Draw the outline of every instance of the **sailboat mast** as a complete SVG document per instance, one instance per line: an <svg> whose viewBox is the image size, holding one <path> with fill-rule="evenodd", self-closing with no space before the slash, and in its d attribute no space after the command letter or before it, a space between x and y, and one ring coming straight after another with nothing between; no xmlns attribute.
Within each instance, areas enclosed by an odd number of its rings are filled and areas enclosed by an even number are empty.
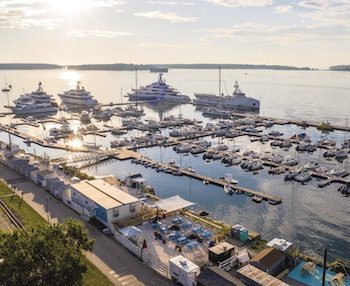
<svg viewBox="0 0 350 286"><path fill-rule="evenodd" d="M135 104L137 108L138 102L137 87L138 83L137 74L138 69L137 71L137 66L135 66L135 85L136 99L136 104Z"/></svg>
<svg viewBox="0 0 350 286"><path fill-rule="evenodd" d="M221 66L219 66L219 96L221 96Z"/></svg>

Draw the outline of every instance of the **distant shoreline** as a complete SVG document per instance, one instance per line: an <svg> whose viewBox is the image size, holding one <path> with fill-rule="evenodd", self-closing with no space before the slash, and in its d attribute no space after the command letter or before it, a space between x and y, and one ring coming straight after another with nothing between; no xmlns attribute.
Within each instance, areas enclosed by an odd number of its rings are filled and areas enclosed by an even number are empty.
<svg viewBox="0 0 350 286"><path fill-rule="evenodd" d="M140 70L150 70L155 67L174 69L217 69L219 66L224 69L240 69L263 70L304 70L302 71L318 70L307 67L298 67L279 65L262 65L240 64L148 64L144 65L124 64L120 63L116 64L97 64L75 65L67 65L69 66L51 64L33 63L0 63L0 70L37 70L60 69L66 68L72 70L90 70L113 71L134 71L135 69Z"/></svg>

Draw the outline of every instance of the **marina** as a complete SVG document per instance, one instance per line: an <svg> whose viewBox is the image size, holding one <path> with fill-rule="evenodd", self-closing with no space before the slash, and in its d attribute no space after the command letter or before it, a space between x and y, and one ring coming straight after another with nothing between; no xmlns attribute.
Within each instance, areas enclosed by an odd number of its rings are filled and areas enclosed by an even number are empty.
<svg viewBox="0 0 350 286"><path fill-rule="evenodd" d="M338 205L346 204L346 200L340 201L347 192L335 191L349 184L349 179L341 169L337 170L337 166L349 171L348 158L341 162L335 159L334 147L340 151L350 127L340 122L331 122L332 130L328 134L316 129L324 124L313 119L301 119L266 115L265 111L257 114L230 112L229 119L218 118L214 119L205 117L192 103L179 104L163 103L150 103L146 101L127 102L122 98L112 103L110 98L101 98L92 86L91 91L100 104L98 109L89 111L83 116L79 108L70 110L59 106L57 115L29 120L14 117L9 124L10 113L4 113L1 119L1 140L6 142L10 131L12 141L17 143L19 137L25 149L44 154L50 150L52 160L74 166L79 170L96 176L113 173L117 177L122 178L128 174L124 170L141 173L155 189L157 196L166 197L180 192L185 198L198 202L198 208L207 210L215 217L231 223L233 218L262 233L266 232L270 219L260 224L263 214L273 216L277 213L290 212L289 207L292 203L290 195L295 193L294 188L304 193L297 196L308 196L299 204L303 207L308 200L316 200L316 192L322 192L321 197L325 200L337 201ZM72 131L72 136L58 136L50 139L49 131L54 128L60 129L65 123ZM278 226L276 235L286 236L290 240L307 240L301 236L289 235L283 226ZM320 170L297 171L312 161L319 164ZM237 183L231 184L221 179L226 173L230 173ZM132 113L124 113L128 109L143 110L143 114L131 117ZM335 236L340 244L346 245L340 233ZM242 85L249 95L254 94L243 81ZM289 177L294 171L296 180L286 181L285 177ZM178 88L186 94L192 94L186 88ZM301 227L305 224L297 219L297 227ZM181 187L169 188L169 184L175 186L177 181ZM143 164L133 163L142 158ZM324 157L327 151L332 157L328 158ZM168 165L174 159L176 166ZM257 212L258 222L252 215ZM88 123L81 123L85 116ZM139 72L139 78L145 75ZM131 80L135 74L130 73ZM201 90L199 87L190 90ZM299 151L303 148L310 151ZM111 147L113 141L116 147ZM308 210L312 213L316 210Z"/></svg>

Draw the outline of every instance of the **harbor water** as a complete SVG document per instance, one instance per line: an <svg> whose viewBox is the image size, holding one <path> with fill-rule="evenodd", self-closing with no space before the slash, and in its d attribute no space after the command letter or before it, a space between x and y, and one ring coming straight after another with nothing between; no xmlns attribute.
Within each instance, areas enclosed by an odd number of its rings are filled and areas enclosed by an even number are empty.
<svg viewBox="0 0 350 286"><path fill-rule="evenodd" d="M259 204L252 202L250 197L243 195L228 196L219 186L205 185L200 181L183 176L174 176L169 174L157 173L155 169L133 164L129 161L110 160L84 170L96 176L112 174L122 179L130 174L141 173L161 198L177 194L196 203L195 209L207 210L211 216L230 224L240 223L251 229L261 232L264 239L284 238L299 246L312 250L316 253L326 245L329 249L329 255L334 257L338 256L350 259L350 198L343 197L337 190L340 185L332 184L323 188L318 188L316 178L306 184L294 182L284 182L284 175L270 175L267 166L257 174L246 172L239 166L225 167L221 160L206 162L201 155L195 156L191 154L187 156L176 154L171 147L153 147L139 150L143 155L161 162L175 161L182 166L194 168L198 173L219 178L230 172L240 185L255 190L280 196L283 200L282 204L274 206L264 202ZM346 118L349 114L350 98L350 73L322 71L227 70L223 70L223 90L232 93L234 81L238 80L242 89L247 95L261 100L260 115L282 118L290 118L302 120L323 121L327 120L333 124L346 125ZM5 77L14 87L8 98L2 93L0 100L0 112L8 111L4 106L11 102L24 92L30 92L35 89L40 80L43 84L43 88L60 102L57 93L65 90L77 80L102 103L128 101L123 96L135 86L135 73L128 71L69 71L65 70L31 71L7 71L1 70L0 79ZM166 81L184 94L194 97L194 92L216 93L218 89L218 72L214 70L185 70L177 69L165 74ZM322 166L333 167L340 163L334 160L326 161L318 150L312 154L300 154L295 152L295 148L285 151L279 149L271 149L270 144L252 143L246 135L232 140L223 140L229 147L238 146L242 151L251 150L256 152L271 151L285 156L289 155L300 160L302 165L311 160L322 162ZM202 120L204 124L209 121L191 104L175 105L144 105L145 118L160 119L167 115L176 115L180 113L187 118ZM323 135L314 128L303 129L293 125L271 127L263 131L279 130L287 137L305 131L315 143ZM55 157L70 155L66 151L44 148L36 145L26 146L21 139L13 137L13 141L20 144L25 150L42 155L46 154ZM21 126L17 129L39 137L46 137L50 128L56 126L53 122L39 128L28 126ZM146 85L157 80L157 75L142 70L138 75L138 85ZM107 148L114 136L106 133L106 137L96 137L97 143ZM328 136L340 143L348 135L343 132L333 132ZM121 126L121 119L114 116L108 124L115 126ZM78 120L72 120L71 127L76 130L80 124ZM208 137L214 146L220 142L217 138ZM140 131L130 131L125 137L138 135ZM345 160L341 165L349 171L349 160ZM8 136L1 131L0 140L5 142ZM0 123L9 123L9 117L2 117ZM84 140L92 142L92 136L86 136ZM68 115L61 111L57 116Z"/></svg>

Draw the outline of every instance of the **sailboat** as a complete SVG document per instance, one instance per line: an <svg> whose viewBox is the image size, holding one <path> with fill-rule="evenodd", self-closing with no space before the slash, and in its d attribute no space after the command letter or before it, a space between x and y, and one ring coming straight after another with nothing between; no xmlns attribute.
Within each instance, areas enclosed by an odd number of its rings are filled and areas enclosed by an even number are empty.
<svg viewBox="0 0 350 286"><path fill-rule="evenodd" d="M10 85L12 84L8 85L5 78L5 84L4 89L3 87L1 91L4 92L8 92L12 89L12 85Z"/></svg>

